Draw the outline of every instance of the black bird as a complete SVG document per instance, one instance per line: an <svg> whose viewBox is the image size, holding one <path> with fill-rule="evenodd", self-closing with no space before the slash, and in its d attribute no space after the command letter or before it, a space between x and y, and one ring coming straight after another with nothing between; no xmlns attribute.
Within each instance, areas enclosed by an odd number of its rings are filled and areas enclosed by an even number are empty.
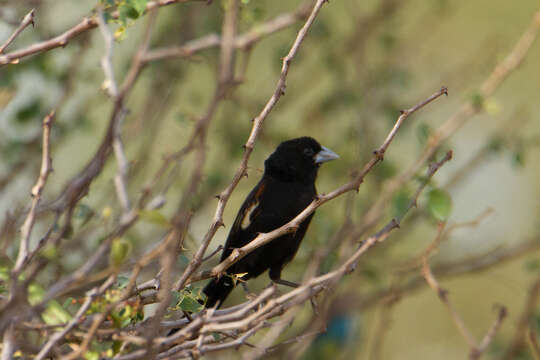
<svg viewBox="0 0 540 360"><path fill-rule="evenodd" d="M271 231L289 222L311 203L317 194L315 184L318 169L321 163L335 159L339 156L310 137L302 137L282 142L266 160L264 173L262 178L249 194L240 209L226 241L220 262L225 260L235 248L239 248L251 242L258 234ZM268 269L270 279L276 283L295 287L297 284L281 279L281 272L285 265L292 260L296 253L312 218L313 214L304 220L296 231L277 238L253 251L227 269L227 275L212 279L203 290L207 297L206 307L220 306L235 286L231 274L244 274L241 281L256 277Z"/></svg>

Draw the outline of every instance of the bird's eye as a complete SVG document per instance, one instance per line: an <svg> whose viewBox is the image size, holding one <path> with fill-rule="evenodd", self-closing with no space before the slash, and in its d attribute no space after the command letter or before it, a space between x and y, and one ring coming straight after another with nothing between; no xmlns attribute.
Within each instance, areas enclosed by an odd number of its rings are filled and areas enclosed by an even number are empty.
<svg viewBox="0 0 540 360"><path fill-rule="evenodd" d="M311 148L305 148L304 150L304 154L307 156L313 156L314 154L314 150Z"/></svg>

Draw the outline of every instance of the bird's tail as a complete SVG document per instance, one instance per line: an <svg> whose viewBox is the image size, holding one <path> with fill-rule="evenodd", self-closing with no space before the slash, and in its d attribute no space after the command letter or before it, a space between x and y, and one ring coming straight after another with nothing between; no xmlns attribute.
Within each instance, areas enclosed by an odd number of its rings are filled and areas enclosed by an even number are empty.
<svg viewBox="0 0 540 360"><path fill-rule="evenodd" d="M215 278L210 281L203 290L207 297L207 300L205 306L208 308L214 307L219 301L218 309L223 303L227 297L234 288L233 280L229 276L225 275L217 279Z"/></svg>

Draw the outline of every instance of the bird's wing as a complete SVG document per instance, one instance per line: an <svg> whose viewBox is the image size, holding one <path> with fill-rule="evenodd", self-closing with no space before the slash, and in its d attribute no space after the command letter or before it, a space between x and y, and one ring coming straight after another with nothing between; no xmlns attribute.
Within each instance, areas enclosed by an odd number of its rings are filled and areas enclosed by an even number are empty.
<svg viewBox="0 0 540 360"><path fill-rule="evenodd" d="M263 177L257 185L252 190L248 195L238 212L225 244L225 248L220 261L222 261L229 256L233 249L247 245L259 233L267 232L279 227L285 223L282 218L274 211L268 211L268 194L266 193L271 185L269 180Z"/></svg>

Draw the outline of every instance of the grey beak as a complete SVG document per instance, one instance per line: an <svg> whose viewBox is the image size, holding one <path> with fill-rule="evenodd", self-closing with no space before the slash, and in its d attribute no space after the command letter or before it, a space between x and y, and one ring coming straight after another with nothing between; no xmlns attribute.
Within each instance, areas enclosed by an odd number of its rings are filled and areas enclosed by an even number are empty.
<svg viewBox="0 0 540 360"><path fill-rule="evenodd" d="M323 146L322 145L322 149L314 156L315 163L318 164L337 159L340 157L336 153L329 149Z"/></svg>

